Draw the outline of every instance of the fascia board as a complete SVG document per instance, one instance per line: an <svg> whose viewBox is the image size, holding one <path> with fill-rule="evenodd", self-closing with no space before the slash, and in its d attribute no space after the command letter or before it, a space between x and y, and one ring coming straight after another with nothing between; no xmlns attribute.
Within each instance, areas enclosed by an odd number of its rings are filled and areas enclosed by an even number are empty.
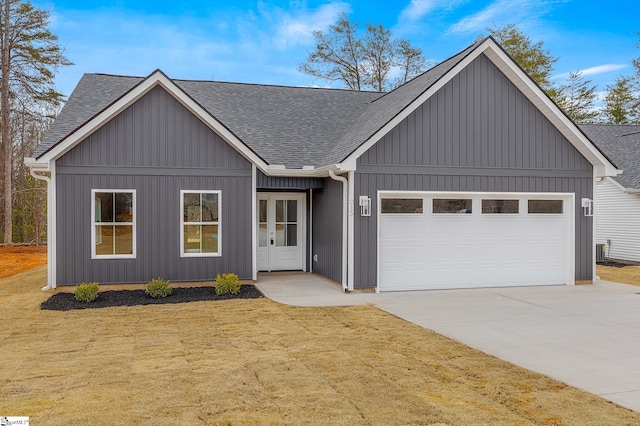
<svg viewBox="0 0 640 426"><path fill-rule="evenodd" d="M161 71L157 70L135 87L115 102L68 136L60 143L39 158L37 162L41 163L55 161L100 127L104 125L151 90L158 85L174 96L179 102L245 157L260 168L266 169L267 164L232 133L174 83Z"/></svg>
<svg viewBox="0 0 640 426"><path fill-rule="evenodd" d="M288 169L281 166L276 166L270 165L261 170L265 175L275 177L329 177L329 170L336 170L340 169L339 165L332 165L311 169Z"/></svg>
<svg viewBox="0 0 640 426"><path fill-rule="evenodd" d="M507 77L542 113L595 168L596 177L615 176L621 172L602 154L584 134L534 82L492 39L486 39L486 45L482 50L485 54Z"/></svg>
<svg viewBox="0 0 640 426"><path fill-rule="evenodd" d="M46 172L50 171L49 164L49 162L42 162L32 157L25 157L23 161L23 162L28 168L33 169L39 171Z"/></svg>

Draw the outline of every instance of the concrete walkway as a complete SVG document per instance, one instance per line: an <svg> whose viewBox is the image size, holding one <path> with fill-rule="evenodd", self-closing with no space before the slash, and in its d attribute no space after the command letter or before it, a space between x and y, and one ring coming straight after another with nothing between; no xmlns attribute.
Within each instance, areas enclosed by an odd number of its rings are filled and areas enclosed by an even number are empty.
<svg viewBox="0 0 640 426"><path fill-rule="evenodd" d="M345 294L337 283L312 274L300 273L283 273L279 274L261 274L256 285L267 297L282 303L300 306L340 306L370 304L399 317L500 358L589 392L640 413L640 288L632 286L600 281L593 285L422 291L415 292L359 293Z"/></svg>

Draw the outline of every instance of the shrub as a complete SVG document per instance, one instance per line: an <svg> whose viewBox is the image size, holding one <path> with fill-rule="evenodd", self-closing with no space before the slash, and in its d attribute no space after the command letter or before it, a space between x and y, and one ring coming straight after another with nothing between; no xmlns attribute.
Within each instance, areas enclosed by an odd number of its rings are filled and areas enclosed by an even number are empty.
<svg viewBox="0 0 640 426"><path fill-rule="evenodd" d="M230 294L237 295L240 291L241 283L237 275L233 273L221 274L223 275L218 274L216 277L216 282L215 291L217 295Z"/></svg>
<svg viewBox="0 0 640 426"><path fill-rule="evenodd" d="M83 283L77 286L74 291L74 295L76 300L81 302L85 302L87 303L92 302L97 299L99 290L99 286L97 282L93 282L89 283Z"/></svg>
<svg viewBox="0 0 640 426"><path fill-rule="evenodd" d="M163 298L168 296L171 294L172 290L170 282L162 279L159 277L154 279L147 284L145 292L147 295L153 298Z"/></svg>

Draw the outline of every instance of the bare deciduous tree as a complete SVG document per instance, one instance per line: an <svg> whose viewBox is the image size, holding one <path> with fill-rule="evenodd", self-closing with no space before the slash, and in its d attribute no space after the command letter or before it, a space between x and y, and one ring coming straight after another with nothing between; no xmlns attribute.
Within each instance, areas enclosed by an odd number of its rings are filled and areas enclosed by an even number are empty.
<svg viewBox="0 0 640 426"><path fill-rule="evenodd" d="M405 39L394 39L390 30L381 25L367 24L365 34L358 34L358 23L350 22L347 14L343 13L335 24L329 26L327 32L313 31L316 44L315 50L309 53L306 61L298 67L298 71L329 81L342 81L347 88L354 90L372 89L378 91L386 91L405 83L425 70L427 62L422 55L422 50L413 46ZM393 80L394 71L399 71L400 77Z"/></svg>

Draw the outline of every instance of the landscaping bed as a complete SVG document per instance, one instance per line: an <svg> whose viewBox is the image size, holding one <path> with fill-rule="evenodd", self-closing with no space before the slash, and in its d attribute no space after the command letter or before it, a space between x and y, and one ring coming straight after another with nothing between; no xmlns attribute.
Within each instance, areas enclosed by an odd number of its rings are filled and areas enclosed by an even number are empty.
<svg viewBox="0 0 640 426"><path fill-rule="evenodd" d="M81 309L101 308L119 306L130 306L185 303L189 302L236 299L251 299L264 297L253 285L242 285L239 293L235 295L231 294L216 295L214 287L209 286L201 287L173 288L169 296L161 298L153 298L146 295L144 290L121 290L101 291L95 301L87 303L77 301L73 293L56 293L40 305L42 310L52 310L65 311Z"/></svg>

